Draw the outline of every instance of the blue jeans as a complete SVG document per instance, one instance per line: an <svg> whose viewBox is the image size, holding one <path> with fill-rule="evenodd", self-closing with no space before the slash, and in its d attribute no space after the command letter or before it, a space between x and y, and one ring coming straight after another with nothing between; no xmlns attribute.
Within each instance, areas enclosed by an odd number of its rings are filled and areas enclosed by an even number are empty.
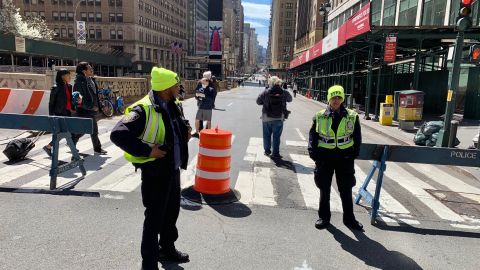
<svg viewBox="0 0 480 270"><path fill-rule="evenodd" d="M266 153L271 153L274 155L279 155L280 139L283 129L283 121L281 120L277 120L273 121L263 122L263 143L264 149ZM272 134L273 136L273 151L271 151L272 143Z"/></svg>

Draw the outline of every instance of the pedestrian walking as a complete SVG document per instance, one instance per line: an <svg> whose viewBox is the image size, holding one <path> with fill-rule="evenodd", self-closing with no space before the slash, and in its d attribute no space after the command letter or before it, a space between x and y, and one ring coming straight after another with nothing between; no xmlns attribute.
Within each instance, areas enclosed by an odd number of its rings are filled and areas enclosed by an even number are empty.
<svg viewBox="0 0 480 270"><path fill-rule="evenodd" d="M320 190L320 197L318 214L319 218L314 225L318 229L323 229L329 226L331 214L330 209L330 195L332 179L333 174L335 173L338 188L342 202L343 214L343 223L349 228L355 230L362 230L363 225L356 220L353 212L352 189L356 184L354 165L354 161L358 156L362 139L359 118L356 112L345 107L343 103L345 96L343 87L339 85L334 85L328 89L327 97L329 105L327 109L319 110L313 119L313 123L309 133L309 144L308 149L310 157L315 161L316 167L314 173L314 179L317 186Z"/></svg>
<svg viewBox="0 0 480 270"><path fill-rule="evenodd" d="M91 134L91 138L95 155L96 154L106 154L108 151L103 150L100 141L98 137L98 126L96 118L99 109L98 86L94 78L94 71L92 67L89 63L85 62L80 62L76 68L76 76L73 91L78 92L83 97L81 106L77 107L77 116L79 117L92 119L93 125L93 134ZM74 136L73 140L75 145L84 134L79 134Z"/></svg>
<svg viewBox="0 0 480 270"><path fill-rule="evenodd" d="M175 246L178 235L176 224L180 208L180 169L186 169L188 160L188 144L191 129L187 121L183 118L175 100L180 91L179 86L180 80L175 72L162 68L154 67L151 72L151 89L147 95L127 108L125 116L120 120L112 131L111 136L112 142L125 151L124 157L141 171L141 191L143 204L145 208L145 215L141 245L142 269L158 269L158 261L189 262L189 254L178 251Z"/></svg>
<svg viewBox="0 0 480 270"><path fill-rule="evenodd" d="M76 100L72 101L72 85L68 83L70 82L71 76L69 71L65 69L60 69L56 75L55 81L55 85L51 88L49 102L49 115L60 116L66 116L70 117L75 106L74 102L81 103L81 97ZM47 154L48 156L52 157L52 152L53 142L51 142L42 148Z"/></svg>
<svg viewBox="0 0 480 270"><path fill-rule="evenodd" d="M292 101L292 97L288 91L285 91L281 88L282 80L276 76L272 76L269 80L271 88L264 91L259 95L256 101L258 105L262 105L262 117L261 115L263 130L263 138L264 154L275 159L281 159L282 157L279 150L280 144L280 139L283 129L283 122L288 117L286 103Z"/></svg>
<svg viewBox="0 0 480 270"><path fill-rule="evenodd" d="M293 94L295 98L296 96L296 95L298 91L298 87L297 83L293 83Z"/></svg>
<svg viewBox="0 0 480 270"><path fill-rule="evenodd" d="M210 85L210 81L205 77L200 80L201 86L196 92L196 97L198 101L198 107L195 124L196 130L192 137L199 138L199 132L201 131L200 124L206 121L206 125L205 128L210 129L211 127L212 111L214 107L214 104L216 96L216 92L214 88Z"/></svg>

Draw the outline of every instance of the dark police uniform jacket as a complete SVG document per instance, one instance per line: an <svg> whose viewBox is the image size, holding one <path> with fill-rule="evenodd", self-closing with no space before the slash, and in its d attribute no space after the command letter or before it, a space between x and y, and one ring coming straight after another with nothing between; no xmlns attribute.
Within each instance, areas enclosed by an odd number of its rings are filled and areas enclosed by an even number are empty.
<svg viewBox="0 0 480 270"><path fill-rule="evenodd" d="M165 142L167 153L165 157L141 164L134 164L136 168L153 168L157 170L162 170L170 173L176 170L174 162L174 141L173 136L180 134L179 142L180 148L181 168L186 169L188 161L188 142L189 124L187 119L186 121L174 100L170 101L167 105L174 115L170 115L173 119L173 125L177 132L174 132L170 124L169 113L165 111L157 102L153 91L150 91L148 95L152 101L152 104L156 105L155 109L162 114L162 118L165 126ZM138 138L142 133L146 124L146 114L144 110L141 106L135 106L129 114L123 117L123 119L117 123L110 136L112 142L125 151L135 156L141 156L148 157L151 152L151 147Z"/></svg>

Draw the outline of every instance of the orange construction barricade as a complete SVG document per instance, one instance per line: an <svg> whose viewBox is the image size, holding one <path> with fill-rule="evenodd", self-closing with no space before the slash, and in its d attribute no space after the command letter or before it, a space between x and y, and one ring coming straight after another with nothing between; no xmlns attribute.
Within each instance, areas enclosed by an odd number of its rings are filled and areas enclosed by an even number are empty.
<svg viewBox="0 0 480 270"><path fill-rule="evenodd" d="M217 200L218 203L226 203L233 202L238 200L237 196L230 187L230 175L231 149L232 133L229 131L217 129L205 129L200 132L200 137L198 157L195 180L194 186L186 189L182 191L182 195L188 199L197 202L203 202L202 197L210 199L208 203Z"/></svg>

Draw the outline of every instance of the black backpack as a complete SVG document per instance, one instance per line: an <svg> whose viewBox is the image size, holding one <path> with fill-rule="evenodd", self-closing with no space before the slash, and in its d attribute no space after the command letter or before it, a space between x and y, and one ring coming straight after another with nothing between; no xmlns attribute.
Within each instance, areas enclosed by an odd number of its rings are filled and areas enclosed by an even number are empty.
<svg viewBox="0 0 480 270"><path fill-rule="evenodd" d="M266 113L268 117L275 118L281 118L285 108L284 103L284 95L283 91L281 95L277 94L271 94L270 92L268 93L269 97L269 106L267 107L267 111Z"/></svg>
<svg viewBox="0 0 480 270"><path fill-rule="evenodd" d="M31 150L35 147L35 144L33 140L29 138L21 138L19 139L15 139L9 142L8 143L3 152L7 157L9 160L13 162L21 160L25 158L25 157L29 152Z"/></svg>

